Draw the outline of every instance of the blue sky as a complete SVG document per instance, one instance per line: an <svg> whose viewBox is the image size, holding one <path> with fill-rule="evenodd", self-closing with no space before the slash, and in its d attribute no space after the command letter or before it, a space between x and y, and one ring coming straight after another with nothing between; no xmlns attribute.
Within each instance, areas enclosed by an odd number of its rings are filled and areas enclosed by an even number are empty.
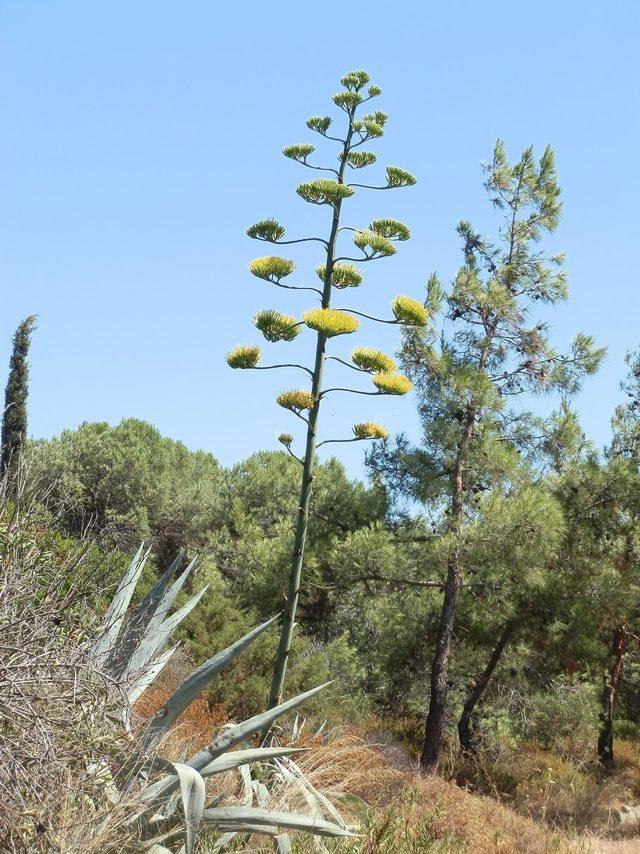
<svg viewBox="0 0 640 854"><path fill-rule="evenodd" d="M351 68L366 68L384 91L377 104L390 114L388 129L376 151L380 162L406 167L419 177L417 187L392 193L360 195L348 208L352 224L365 225L373 218L390 215L410 225L413 236L393 258L367 266L365 284L348 299L353 308L382 313L395 292L421 297L428 272L435 269L448 282L461 261L455 223L463 217L489 233L497 224L483 193L480 164L501 136L512 159L527 145L555 147L565 213L549 248L566 251L572 300L553 313L554 340L560 345L581 329L609 347L607 362L577 400L585 430L599 445L608 440L610 412L619 400L624 353L640 343L637 263L640 131L638 114L640 10L638 2L488 2L319 4L148 0L97 2L82 0L1 0L0 5L0 262L1 266L0 367L7 363L13 329L27 313L40 315L31 358L30 432L48 437L84 421L141 417L191 447L208 449L227 465L275 444L275 433L300 424L273 403L275 392L299 384L296 373L232 372L223 359L231 345L257 340L250 319L257 308L272 307L296 313L309 306L307 297L275 290L249 275L245 264L265 249L244 236L246 226L271 214L299 235L327 232L327 209L308 206L295 195L295 185L313 175L280 155L283 144L315 140L304 125L308 115L328 113L339 76ZM323 438L346 434L354 420L371 419L419 436L412 400L335 396L320 415ZM394 349L397 331L366 326L358 342ZM293 251L302 281L312 279L316 250ZM348 444L339 451L352 474L362 473L362 447ZM298 356L312 358L313 342L309 334L293 346ZM335 152L318 145L329 164Z"/></svg>

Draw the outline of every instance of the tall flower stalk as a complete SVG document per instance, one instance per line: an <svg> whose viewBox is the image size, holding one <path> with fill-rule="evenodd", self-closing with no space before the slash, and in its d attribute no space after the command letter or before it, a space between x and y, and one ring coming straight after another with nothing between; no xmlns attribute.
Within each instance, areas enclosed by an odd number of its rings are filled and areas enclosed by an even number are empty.
<svg viewBox="0 0 640 854"><path fill-rule="evenodd" d="M317 241L324 249L324 256L316 272L322 284L320 288L307 285L292 285L285 281L295 268L293 260L274 256L257 258L248 265L252 274L278 287L316 293L320 305L303 312L300 319L272 310L258 311L253 322L268 342L292 341L305 327L316 333L313 367L284 361L278 364L260 365L261 349L255 345L238 346L227 354L227 362L232 368L252 369L299 368L310 377L310 388L287 390L277 396L277 403L301 419L307 427L304 454L298 457L292 449L294 436L283 432L277 438L302 467L302 477L287 593L268 704L270 708L280 703L293 635L302 574L317 449L326 443L387 439L386 430L378 424L365 422L354 425L352 437L317 441L317 429L321 403L329 393L342 391L365 395L403 395L411 389L410 380L396 372L395 362L383 352L367 347L355 347L348 359L326 354L328 339L354 333L361 323L358 318L407 326L424 326L429 316L423 304L404 295L392 300L390 318L376 318L361 312L331 305L333 291L358 287L364 277L356 265L395 255L397 242L407 240L410 235L406 225L391 219L376 219L363 229L341 225L342 203L360 189L385 190L410 186L417 181L409 172L387 165L384 183L375 185L347 181L345 176L374 164L377 156L361 148L365 143L382 137L388 116L378 110L356 117L363 105L379 96L381 91L363 70L347 73L340 81L343 89L333 96L333 102L346 116L344 136L331 136L332 118L315 116L307 120L307 127L338 147L337 167L321 166L309 161L316 148L308 143L286 146L283 154L307 168L320 171L331 177L320 177L298 186L297 193L306 203L329 207L331 217L328 237L305 237L291 240L285 239L285 229L274 219L262 220L246 230L249 237L278 245ZM373 386L370 390L345 387L323 388L324 365L328 358L370 377ZM338 254L341 237L352 239L357 256Z"/></svg>

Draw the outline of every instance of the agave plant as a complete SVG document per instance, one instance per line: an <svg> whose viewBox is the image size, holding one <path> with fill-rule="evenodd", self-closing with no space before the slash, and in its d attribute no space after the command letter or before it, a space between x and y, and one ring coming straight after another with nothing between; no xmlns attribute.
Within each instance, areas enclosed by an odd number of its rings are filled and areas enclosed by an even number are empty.
<svg viewBox="0 0 640 854"><path fill-rule="evenodd" d="M352 836L334 806L323 800L324 816L315 808L312 815L264 809L263 784L251 778L250 766L260 762L280 778L285 770L295 767L281 764L300 748L252 746L249 740L257 733L269 729L277 719L319 692L325 685L309 690L241 723L228 725L204 748L179 763L162 758L157 751L171 725L208 684L277 619L268 620L198 667L184 680L136 737L132 731L130 711L133 704L159 675L178 647L165 648L179 624L197 604L206 588L194 595L180 609L170 611L194 565L195 559L175 578L183 557L181 552L137 606L130 610L132 596L149 555L141 546L123 577L104 618L101 630L89 653L93 665L124 687L126 699L122 713L122 723L131 734L134 750L112 779L120 794L137 788L136 809L130 820L138 827L142 849L158 853L174 850L165 846L178 842L186 854L193 852L200 827L214 828L222 834L216 845L220 851L236 833L256 833L278 836L288 830L305 831L319 836ZM211 776L238 769L246 793L241 806L219 806L220 797L207 804L206 780Z"/></svg>

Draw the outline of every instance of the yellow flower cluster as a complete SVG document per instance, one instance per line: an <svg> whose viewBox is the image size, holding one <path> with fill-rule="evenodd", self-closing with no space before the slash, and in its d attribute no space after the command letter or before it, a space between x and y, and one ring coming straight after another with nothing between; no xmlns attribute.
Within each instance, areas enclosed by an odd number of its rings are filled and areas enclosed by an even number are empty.
<svg viewBox="0 0 640 854"><path fill-rule="evenodd" d="M333 266L332 273L332 285L340 290L349 287L356 287L362 283L362 274L351 264L338 263ZM316 272L320 280L324 282L326 271L326 265L320 265L316 267Z"/></svg>
<svg viewBox="0 0 640 854"><path fill-rule="evenodd" d="M310 410L314 404L314 399L312 393L306 390L290 390L282 392L276 399L276 402L282 407L297 413L304 410Z"/></svg>
<svg viewBox="0 0 640 854"><path fill-rule="evenodd" d="M386 440L388 437L388 433L386 429L377 423L366 422L355 424L353 427L354 436L359 439L373 439Z"/></svg>
<svg viewBox="0 0 640 854"><path fill-rule="evenodd" d="M315 204L328 204L333 205L339 200L353 195L354 191L349 187L335 180L320 178L299 185L296 191L305 201Z"/></svg>
<svg viewBox="0 0 640 854"><path fill-rule="evenodd" d="M331 309L316 308L308 311L302 314L302 319L307 326L328 337L332 337L343 334L349 334L354 332L359 326L359 321L347 313L339 310Z"/></svg>
<svg viewBox="0 0 640 854"><path fill-rule="evenodd" d="M417 179L410 173L397 167L389 166L386 168L387 184L389 188L396 188L415 185Z"/></svg>
<svg viewBox="0 0 640 854"><path fill-rule="evenodd" d="M415 300L406 296L400 295L395 297L391 304L392 311L397 321L402 324L416 326L425 326L428 319L428 313L426 309L422 304Z"/></svg>
<svg viewBox="0 0 640 854"><path fill-rule="evenodd" d="M412 385L409 379L405 376L400 374L382 373L377 373L372 376L372 381L381 393L392 395L403 395L410 391Z"/></svg>
<svg viewBox="0 0 640 854"><path fill-rule="evenodd" d="M373 373L389 373L395 371L396 367L395 363L389 356L382 352L372 348L362 347L356 347L351 354L351 358L355 365L363 370Z"/></svg>
<svg viewBox="0 0 640 854"><path fill-rule="evenodd" d="M391 241L385 237L373 231L364 229L366 230L357 231L353 237L353 241L355 245L368 255L374 256L385 257L395 254L396 250Z"/></svg>
<svg viewBox="0 0 640 854"><path fill-rule="evenodd" d="M267 309L258 311L254 318L254 324L262 333L267 341L273 342L293 340L300 333L300 327L295 317L282 314L274 310Z"/></svg>
<svg viewBox="0 0 640 854"><path fill-rule="evenodd" d="M315 147L310 144L293 144L285 147L282 153L287 157L299 161L303 161L311 154L315 151Z"/></svg>
<svg viewBox="0 0 640 854"><path fill-rule="evenodd" d="M247 369L256 367L259 362L261 351L259 346L255 345L240 345L235 347L227 353L226 360L228 364L231 368Z"/></svg>
<svg viewBox="0 0 640 854"><path fill-rule="evenodd" d="M276 282L288 275L294 270L295 266L294 261L274 256L267 256L252 260L248 266L251 273L255 276L272 282Z"/></svg>

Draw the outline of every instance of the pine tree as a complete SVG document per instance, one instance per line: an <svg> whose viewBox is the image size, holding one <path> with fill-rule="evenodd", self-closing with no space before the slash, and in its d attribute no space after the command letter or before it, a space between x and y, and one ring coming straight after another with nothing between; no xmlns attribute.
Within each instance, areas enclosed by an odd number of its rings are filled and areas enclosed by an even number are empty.
<svg viewBox="0 0 640 854"><path fill-rule="evenodd" d="M627 355L628 373L622 388L628 398L628 402L617 407L612 420L613 440L608 450L609 466L615 473L616 489L608 492L610 517L618 523L617 548L609 541L609 551L613 553L622 595L614 598L611 587L607 601L615 624L611 632L611 652L610 663L604 675L601 697L601 727L597 742L598 759L605 768L612 768L614 760L614 740L613 725L615 704L630 628L629 623L637 613L638 591L637 571L640 560L640 542L638 538L638 521L640 517L640 378L640 353Z"/></svg>
<svg viewBox="0 0 640 854"><path fill-rule="evenodd" d="M281 288L317 294L319 306L303 312L300 319L269 309L258 311L253 322L268 342L291 342L305 327L315 333L315 356L312 367L288 362L266 366L260 364L261 348L255 345L241 345L228 353L227 362L232 368L251 369L298 368L310 378L310 388L284 390L276 399L279 405L292 413L305 424L306 439L304 453L298 457L292 449L294 438L289 432L279 434L278 440L302 467L302 479L286 600L268 705L272 707L280 702L293 633L300 590L316 452L320 445L337 442L387 439L387 431L376 423L364 421L354 425L352 437L317 441L318 419L321 403L330 393L347 391L363 395L403 395L411 389L411 382L396 370L395 362L387 355L374 348L360 346L351 351L350 360L326 354L327 342L333 338L354 333L361 323L357 318L414 327L425 326L428 314L423 304L405 296L396 296L391 303L391 317L379 319L361 311L332 306L333 294L358 287L364 277L356 265L391 256L396 252L396 244L409 238L409 230L403 223L387 218L375 219L365 229L341 225L342 204L359 189L386 190L411 186L417 181L411 174L395 166L387 166L384 181L377 185L347 181L347 173L371 166L377 161L374 153L362 149L363 145L382 137L387 120L386 114L378 109L355 118L359 108L382 93L365 71L353 71L341 78L342 91L333 96L333 103L344 112L346 121L343 135L333 136L331 117L313 116L306 122L309 129L337 145L337 167L316 165L310 159L316 148L307 142L283 148L283 154L304 167L320 171L331 177L320 177L298 185L296 192L306 203L328 207L330 216L328 236L285 239L285 229L274 219L261 220L246 231L249 237L277 245L316 242L322 247L323 256L315 271L322 287L290 284L286 280L296 268L293 260L275 256L258 257L249 264L249 270L255 276ZM340 386L325 388L322 383L325 365L329 359L371 378L374 390L353 389ZM357 255L340 254L339 244L350 235Z"/></svg>
<svg viewBox="0 0 640 854"><path fill-rule="evenodd" d="M5 398L0 445L0 477L6 473L12 460L18 458L27 435L28 359L31 336L36 324L36 316L29 316L22 321L14 334L12 354L10 358L8 378L5 393Z"/></svg>
<svg viewBox="0 0 640 854"><path fill-rule="evenodd" d="M444 302L446 323L438 346L432 334L406 333L402 361L418 391L424 435L423 446L416 455L418 491L443 510L443 525L448 538L447 569L430 679L430 694L421 764L424 771L434 771L442 748L449 684L449 661L453 645L458 601L466 568L464 547L464 526L474 518L479 497L486 490L507 481L519 463L520 451L531 446L543 423L509 404L517 398L557 391L566 396L576 391L584 374L594 373L603 354L587 335L577 334L567 354L558 353L550 344L547 323L528 320L531 307L540 304L552 305L566 300L567 288L561 255L548 256L538 246L543 236L556 230L561 207L552 151L548 146L537 162L530 147L513 166L507 160L502 142L497 142L491 163L485 166L485 186L493 206L504 216L496 244L478 234L466 220L458 225L465 259L448 294L444 294L435 275L429 282L429 303L434 307Z"/></svg>

